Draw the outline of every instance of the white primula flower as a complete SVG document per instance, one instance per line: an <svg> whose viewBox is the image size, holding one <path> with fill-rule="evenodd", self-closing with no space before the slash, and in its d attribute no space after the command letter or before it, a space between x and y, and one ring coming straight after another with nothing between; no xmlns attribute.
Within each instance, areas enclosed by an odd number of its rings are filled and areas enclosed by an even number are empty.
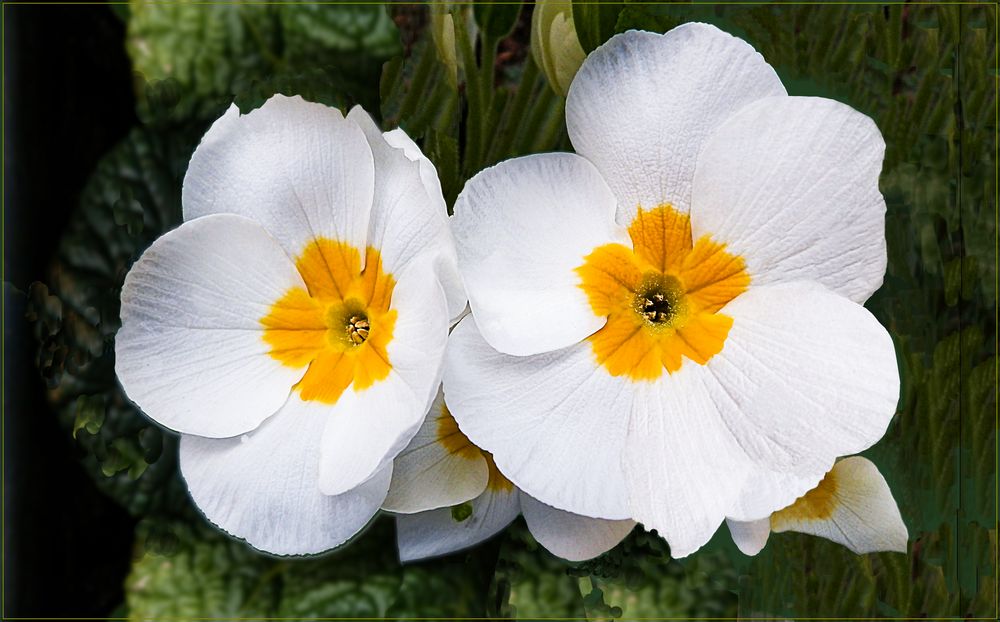
<svg viewBox="0 0 1000 622"><path fill-rule="evenodd" d="M688 555L707 542L725 517L746 521L766 517L814 487L839 456L859 452L881 438L894 412L900 389L894 348L888 333L861 304L880 286L885 271L884 200L877 186L885 144L872 120L849 107L828 99L788 96L774 71L748 44L709 25L692 23L663 34L631 31L614 37L588 56L571 86L566 104L568 132L577 154L541 154L506 161L471 178L457 201L452 221L463 278L473 314L454 329L446 356L444 388L452 412L471 441L492 453L500 470L527 493L562 510L605 519L633 518L666 537L676 558Z"/></svg>
<svg viewBox="0 0 1000 622"><path fill-rule="evenodd" d="M357 107L345 118L337 109L277 95L246 116L233 107L211 127L192 157L183 185L184 224L158 239L129 270L122 292L122 327L116 338L116 372L128 396L153 420L180 433L180 467L195 503L214 524L260 549L278 554L308 554L336 547L358 532L378 510L389 487L392 460L415 433L437 389L450 318L465 308L440 188L425 184L418 163L403 153L417 148L397 133L387 140L364 111Z"/></svg>
<svg viewBox="0 0 1000 622"><path fill-rule="evenodd" d="M908 532L887 483L875 465L863 457L854 456L838 461L820 483L791 505L765 518L749 522L727 520L727 525L738 548L747 555L756 555L765 545L771 532L793 531L819 536L841 544L858 554L882 551L907 552Z"/></svg>
<svg viewBox="0 0 1000 622"><path fill-rule="evenodd" d="M501 531L521 513L534 538L554 555L573 561L592 558L612 548L631 531L635 523L630 520L604 520L585 517L558 510L536 500L516 488L497 468L490 454L473 445L461 431L445 404L443 395L439 393L423 424L408 446L395 459L390 489L382 508L397 513L397 531L399 554L403 562L454 552L481 542Z"/></svg>

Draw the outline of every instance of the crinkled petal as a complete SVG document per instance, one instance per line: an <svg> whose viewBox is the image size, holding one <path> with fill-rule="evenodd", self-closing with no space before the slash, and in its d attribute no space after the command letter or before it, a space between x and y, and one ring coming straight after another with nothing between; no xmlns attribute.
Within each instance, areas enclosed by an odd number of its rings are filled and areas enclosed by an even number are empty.
<svg viewBox="0 0 1000 622"><path fill-rule="evenodd" d="M241 538L257 549L279 555L297 555L317 553L339 546L359 532L377 512L385 496L391 476L391 464L363 484L342 495L332 496L322 494L319 488L320 441L329 410L327 406L304 402L294 395L279 412L250 434L230 439L208 439L185 435L180 442L180 467L194 502L210 521L231 535Z"/></svg>
<svg viewBox="0 0 1000 622"><path fill-rule="evenodd" d="M617 545L636 526L633 520L606 520L586 517L559 510L534 499L522 491L521 498L521 510L529 530L536 541L554 555L570 561L581 561L597 557Z"/></svg>
<svg viewBox="0 0 1000 622"><path fill-rule="evenodd" d="M126 275L121 296L121 327L115 339L116 373L127 395L150 417L172 430L209 437L227 437L250 431L280 408L305 370L285 366L269 355L261 320L288 288L302 287L302 281L292 262L273 238L253 221L235 215L216 215L189 222L157 239Z"/></svg>
<svg viewBox="0 0 1000 622"><path fill-rule="evenodd" d="M368 238L368 244L380 250L383 262L388 272L402 272L413 260L432 255L448 300L449 318L457 317L465 307L467 301L458 272L455 246L448 220L447 210L435 170L412 141L399 129L390 141L388 134L383 135L369 115L360 106L355 106L346 117L362 129L370 145L375 162L375 189Z"/></svg>
<svg viewBox="0 0 1000 622"><path fill-rule="evenodd" d="M409 444L395 459L391 485L382 509L400 513L413 513L456 505L477 497L485 490L489 479L488 465L480 450L471 444L461 432L445 405L443 395L440 390L423 423Z"/></svg>
<svg viewBox="0 0 1000 622"><path fill-rule="evenodd" d="M390 370L388 377L362 389L354 387L344 391L332 409L323 436L320 488L327 494L339 494L355 487L394 459L406 446L419 428L440 384L442 363L448 335L448 311L443 291L430 262L424 261L414 265L401 276L393 291L390 310L397 313L393 335L386 348Z"/></svg>
<svg viewBox="0 0 1000 622"><path fill-rule="evenodd" d="M405 562L443 555L464 549L484 541L500 532L516 518L520 511L519 492L516 488L509 487L498 490L489 488L480 496L455 508L442 508L414 514L397 515L397 540L400 560Z"/></svg>
<svg viewBox="0 0 1000 622"><path fill-rule="evenodd" d="M236 213L255 220L277 239L292 257L297 257L312 239L323 237L343 242L357 249L365 249L374 188L374 166L372 152L360 128L334 108L305 101L299 97L275 95L261 107L245 115L234 105L211 127L192 156L183 184L183 205L185 221L215 213Z"/></svg>
<svg viewBox="0 0 1000 622"><path fill-rule="evenodd" d="M603 326L606 319L592 312L576 271L596 246L616 241L631 247L627 234L614 223L615 198L592 165L577 155L551 153L513 159L480 172L468 182L456 202L452 224L459 254L459 266L473 310L485 340L498 351L516 355L528 355L551 351L577 343Z"/></svg>
<svg viewBox="0 0 1000 622"><path fill-rule="evenodd" d="M461 321L451 334L445 363L444 390L448 406L464 433L478 446L492 453L500 471L524 491L552 506L586 516L611 519L629 518L621 464L632 394L629 380L613 377L597 364L587 341L549 354L521 357L499 353L487 344L477 327L478 317L474 314Z"/></svg>
<svg viewBox="0 0 1000 622"><path fill-rule="evenodd" d="M691 204L691 187L699 150L712 131L741 107L760 98L785 95L785 91L773 69L745 42L707 24L687 23L662 35L634 30L614 36L588 56L571 84L566 104L567 129L576 152L595 164L618 198L618 222L627 225L635 215L638 207L651 208L666 203L685 214Z"/></svg>
<svg viewBox="0 0 1000 622"><path fill-rule="evenodd" d="M727 524L733 540L739 550L749 556L754 556L761 551L766 544L770 533L770 518L764 518L753 521L744 522L727 519Z"/></svg>
<svg viewBox="0 0 1000 622"><path fill-rule="evenodd" d="M791 506L772 515L770 523L774 532L795 531L823 537L843 545L859 554L881 551L907 552L907 530L887 483L874 464L862 457L855 456L838 461L819 488L820 494L811 492Z"/></svg>
<svg viewBox="0 0 1000 622"><path fill-rule="evenodd" d="M886 204L878 186L885 145L880 132L871 119L848 106L828 99L808 97L775 97L753 102L728 119L707 141L699 157L692 196L691 223L695 239L706 234L727 245L727 251L743 257L755 285L811 279L857 302L863 302L881 285L887 262L885 231Z"/></svg>

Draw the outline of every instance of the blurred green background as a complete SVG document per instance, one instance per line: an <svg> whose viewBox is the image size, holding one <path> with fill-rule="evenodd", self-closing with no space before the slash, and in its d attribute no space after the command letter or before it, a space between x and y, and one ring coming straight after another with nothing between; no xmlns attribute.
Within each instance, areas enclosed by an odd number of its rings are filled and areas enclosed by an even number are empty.
<svg viewBox="0 0 1000 622"><path fill-rule="evenodd" d="M996 248L997 12L994 4L713 5L620 3L574 5L577 34L586 52L630 27L663 32L685 21L708 21L748 41L774 66L792 95L821 95L847 103L875 119L888 144L880 187L887 200L888 269L883 287L866 305L893 334L904 384L897 416L882 441L866 453L886 476L910 532L909 552L857 555L831 542L799 534L774 534L762 554L748 559L737 552L724 528L697 554L677 562L662 539L638 529L614 550L591 562L570 565L539 548L519 520L503 534L474 550L404 567L397 562L392 518L380 517L358 541L340 551L303 561L266 557L215 531L192 506L176 470L176 438L144 418L123 396L113 376L113 352L121 282L131 263L158 235L180 223L180 187L189 156L209 124L234 100L245 112L278 91L345 108L358 102L382 120L383 129L403 126L437 165L449 205L470 175L504 158L540 151L567 150L562 97L554 92L529 51L533 4L250 5L134 4L86 8L107 13L99 36L126 53L133 81L91 94L111 98L131 89L124 138L104 154L86 181L40 282L5 281L8 331L31 331L34 357L61 427L57 430L95 485L128 515L112 510L91 519L102 538L73 554L82 573L90 559L106 556L101 584L88 591L109 616L137 619L211 617L588 617L593 619L651 617L992 617L996 611L996 320L997 264ZM15 616L56 616L44 598L23 598ZM6 489L26 488L33 474L8 461ZM5 7L5 16L14 11L61 11L60 7ZM29 416L14 405L8 406L7 417ZM23 250L24 242L11 239L6 251ZM7 548L6 573L17 575ZM22 559L32 551L14 547Z"/></svg>

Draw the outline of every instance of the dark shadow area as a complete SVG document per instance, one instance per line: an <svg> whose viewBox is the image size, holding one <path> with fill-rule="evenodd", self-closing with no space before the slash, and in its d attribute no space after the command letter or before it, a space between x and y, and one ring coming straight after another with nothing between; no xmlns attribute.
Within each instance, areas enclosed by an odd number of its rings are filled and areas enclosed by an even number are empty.
<svg viewBox="0 0 1000 622"><path fill-rule="evenodd" d="M45 400L45 385L34 364L35 341L24 317L26 290L32 282L43 280L63 229L78 200L81 189L99 159L135 122L130 69L123 45L124 25L107 6L4 6L5 63L4 312L4 578L4 617L107 617L121 601L124 577L128 572L134 520L97 489L76 460L77 450Z"/></svg>

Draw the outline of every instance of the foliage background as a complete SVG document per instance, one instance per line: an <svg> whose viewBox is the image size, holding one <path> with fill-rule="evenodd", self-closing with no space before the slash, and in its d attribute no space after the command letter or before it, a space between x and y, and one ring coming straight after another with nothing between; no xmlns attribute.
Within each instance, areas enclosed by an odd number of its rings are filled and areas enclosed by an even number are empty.
<svg viewBox="0 0 1000 622"><path fill-rule="evenodd" d="M155 237L180 222L180 184L191 152L208 126L233 100L246 112L277 91L346 108L356 102L382 118L383 129L403 126L437 165L449 204L471 174L508 156L570 148L563 125L563 99L551 90L528 52L531 5L258 5L130 4L86 9L116 13L96 36L113 40L126 51L134 80L93 94L128 101L127 133L92 170L41 282L5 281L6 338L29 330L35 339L34 359L59 423L60 448L75 455L92 482L126 513L108 509L91 521L99 539L66 554L107 569L91 595L111 616L138 619L161 617L627 617L775 616L780 617L989 617L996 612L996 143L996 5L667 5L623 2L573 7L580 39L588 52L614 33L633 28L662 31L689 20L707 21L749 41L775 67L791 94L833 97L873 117L889 145L880 185L886 197L889 264L884 287L867 303L896 342L903 382L899 411L884 440L866 453L886 475L910 532L909 553L858 556L831 542L797 534L776 534L756 559L740 556L723 528L708 546L685 561L672 560L664 541L639 529L608 554L585 564L568 564L540 549L519 521L497 538L475 550L403 567L396 558L392 520L381 516L359 540L341 551L301 561L263 556L213 530L190 503L176 469L176 438L144 418L121 394L112 371L120 285L129 265ZM456 64L449 66L431 32L449 10L456 24ZM36 599L10 615L53 616L53 603ZM31 476L5 454L5 483L30 481ZM23 559L33 552L4 529L5 543ZM30 416L5 394L8 419ZM5 587L18 579L5 554ZM8 253L24 250L24 241L6 239ZM69 9L5 6L7 12Z"/></svg>

